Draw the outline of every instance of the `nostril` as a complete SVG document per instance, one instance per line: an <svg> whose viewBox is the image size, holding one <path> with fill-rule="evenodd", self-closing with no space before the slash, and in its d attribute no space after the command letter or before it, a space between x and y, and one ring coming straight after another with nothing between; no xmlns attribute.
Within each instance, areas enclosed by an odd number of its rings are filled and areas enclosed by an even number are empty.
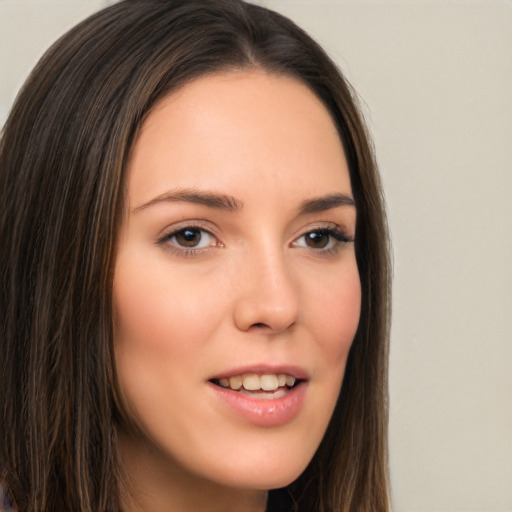
<svg viewBox="0 0 512 512"><path fill-rule="evenodd" d="M272 297L260 296L256 293L250 294L248 292L247 296L237 297L233 313L235 324L238 329L245 332L251 331L262 333L267 331L271 333L283 332L289 329L294 325L298 318L299 310L299 304L298 297L284 297L280 298Z"/></svg>

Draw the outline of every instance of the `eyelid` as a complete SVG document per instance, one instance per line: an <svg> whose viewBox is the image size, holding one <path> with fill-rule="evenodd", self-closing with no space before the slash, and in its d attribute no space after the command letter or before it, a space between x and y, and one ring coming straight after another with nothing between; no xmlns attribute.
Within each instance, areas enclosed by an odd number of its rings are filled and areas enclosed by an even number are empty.
<svg viewBox="0 0 512 512"><path fill-rule="evenodd" d="M349 236L344 228L332 222L320 223L308 227L292 240L291 245L293 247L308 249L319 252L334 252L342 245L350 243L354 241L353 236ZM319 248L309 247L306 245L299 245L298 241L305 236L315 231L318 232L322 232L332 237L335 241L333 247L325 248Z"/></svg>
<svg viewBox="0 0 512 512"><path fill-rule="evenodd" d="M203 221L193 220L185 220L167 227L159 236L156 241L157 245L161 245L172 251L179 255L190 256L199 254L215 247L223 247L223 245L215 231L217 229L209 223ZM187 229L196 230L206 233L213 238L214 242L205 247L191 247L181 246L170 241L175 236Z"/></svg>
<svg viewBox="0 0 512 512"><path fill-rule="evenodd" d="M352 232L347 227L331 221L324 221L326 222L318 221L320 222L315 222L307 226L300 229L294 238L297 238L313 231L321 231L321 230L334 232L343 236L349 241L353 241L353 236L348 234Z"/></svg>

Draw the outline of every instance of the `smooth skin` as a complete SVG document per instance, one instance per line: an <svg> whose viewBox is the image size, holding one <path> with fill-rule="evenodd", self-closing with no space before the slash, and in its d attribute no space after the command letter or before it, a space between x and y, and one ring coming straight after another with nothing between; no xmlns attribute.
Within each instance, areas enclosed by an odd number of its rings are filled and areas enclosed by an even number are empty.
<svg viewBox="0 0 512 512"><path fill-rule="evenodd" d="M129 164L125 214L119 234L114 281L115 351L120 391L127 413L143 434L124 429L120 432L121 452L132 498L125 498L125 512L216 511L263 512L268 489L289 485L305 469L324 435L340 391L346 360L359 322L361 290L354 248L356 217L346 159L334 124L326 108L304 84L290 77L254 70L210 75L197 80L162 100L147 117L135 142ZM210 379L237 368L251 366L292 365L307 374L305 400L296 417L282 425L267 427L248 421L216 396Z"/></svg>

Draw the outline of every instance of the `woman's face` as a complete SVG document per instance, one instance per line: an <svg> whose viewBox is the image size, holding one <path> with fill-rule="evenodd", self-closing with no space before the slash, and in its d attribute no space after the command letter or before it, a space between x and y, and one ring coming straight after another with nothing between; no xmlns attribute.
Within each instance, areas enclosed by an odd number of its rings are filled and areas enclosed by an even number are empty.
<svg viewBox="0 0 512 512"><path fill-rule="evenodd" d="M146 119L134 146L128 169L127 206L119 237L114 281L115 351L120 390L128 413L144 433L144 441L126 434L126 445L137 460L186 480L192 478L236 489L268 489L287 485L305 469L324 435L339 393L347 356L359 322L361 290L353 243L356 215L345 156L335 127L326 109L304 84L287 77L252 71L202 77L161 101Z"/></svg>

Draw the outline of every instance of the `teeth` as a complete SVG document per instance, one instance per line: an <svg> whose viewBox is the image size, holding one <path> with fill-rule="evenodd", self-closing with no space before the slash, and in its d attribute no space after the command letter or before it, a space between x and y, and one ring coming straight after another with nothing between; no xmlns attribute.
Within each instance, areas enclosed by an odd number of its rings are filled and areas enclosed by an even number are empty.
<svg viewBox="0 0 512 512"><path fill-rule="evenodd" d="M278 377L275 375L262 375L260 379L261 387L264 391L274 391L279 387L278 382Z"/></svg>
<svg viewBox="0 0 512 512"><path fill-rule="evenodd" d="M240 376L234 376L229 378L229 387L234 390L239 390L242 386L242 377Z"/></svg>
<svg viewBox="0 0 512 512"><path fill-rule="evenodd" d="M242 375L238 375L227 378L223 378L219 379L218 384L223 387L239 391L250 391L252 392L261 390L266 392L271 391L275 391L286 386L287 387L293 387L296 382L296 378L290 375L284 374L264 374L260 375L256 374L246 374Z"/></svg>
<svg viewBox="0 0 512 512"><path fill-rule="evenodd" d="M295 377L287 375L286 378L286 384L288 387L292 387L295 383L296 381Z"/></svg>
<svg viewBox="0 0 512 512"><path fill-rule="evenodd" d="M239 393L245 394L254 398L272 400L280 398L286 395L287 391L282 389L279 389L273 392L265 392L267 391L259 392L247 391L242 389Z"/></svg>
<svg viewBox="0 0 512 512"><path fill-rule="evenodd" d="M260 389L261 388L259 375L254 374L250 374L243 376L243 385L244 389L251 391L255 391Z"/></svg>

